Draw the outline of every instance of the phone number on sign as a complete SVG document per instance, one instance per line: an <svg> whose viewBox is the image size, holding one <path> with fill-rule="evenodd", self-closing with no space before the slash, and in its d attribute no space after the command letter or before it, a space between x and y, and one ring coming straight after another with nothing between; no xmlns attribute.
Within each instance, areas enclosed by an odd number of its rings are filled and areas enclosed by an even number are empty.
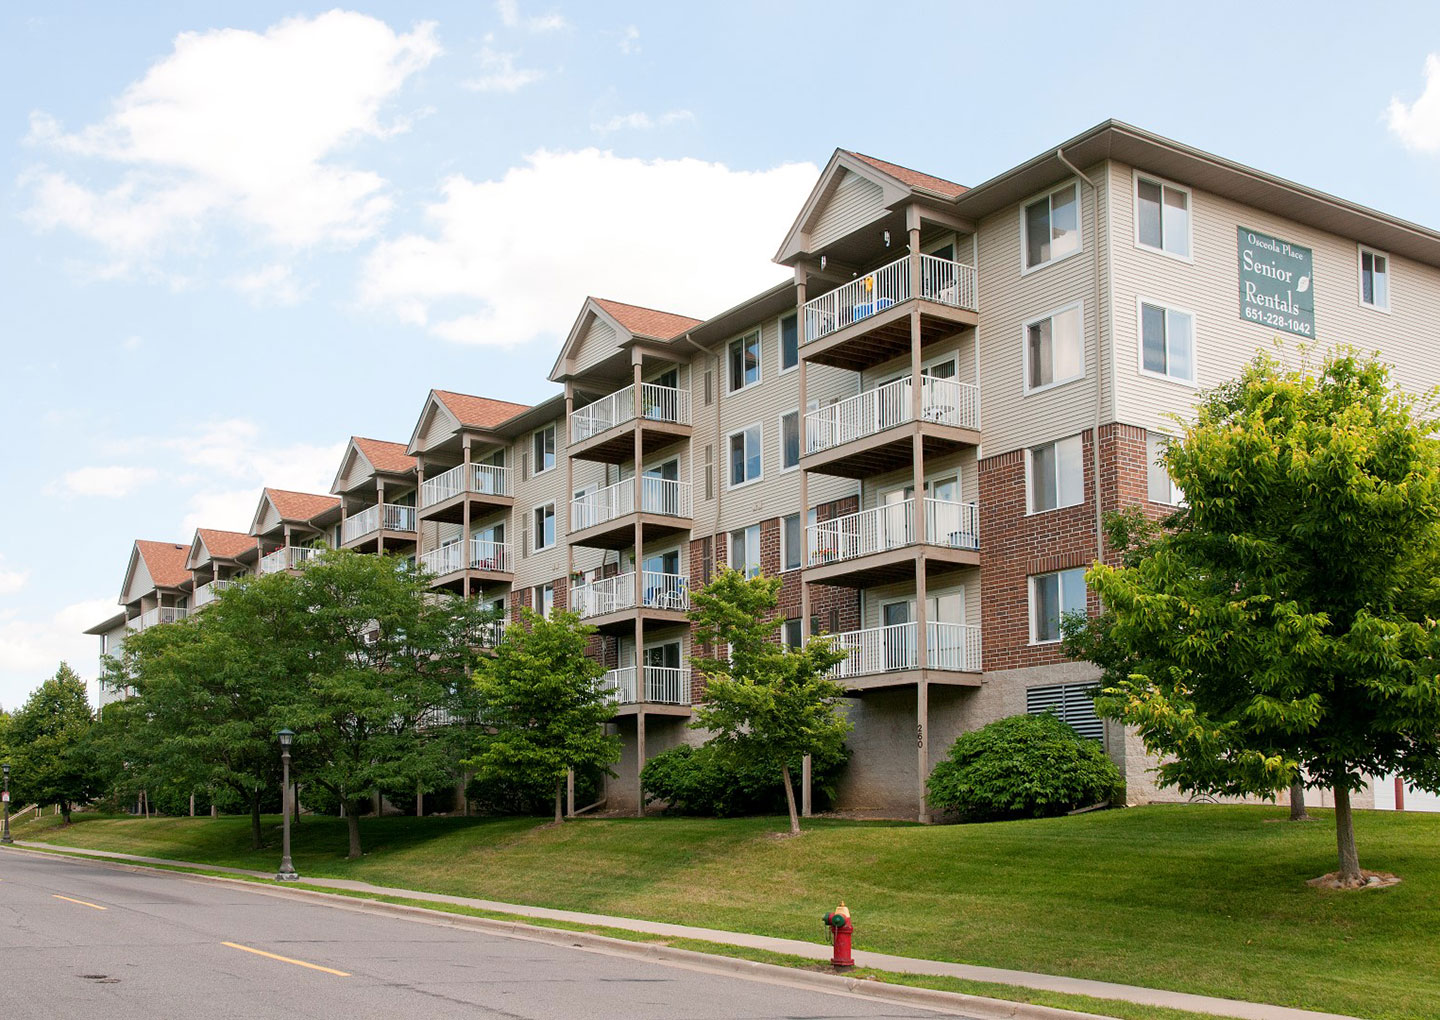
<svg viewBox="0 0 1440 1020"><path fill-rule="evenodd" d="M1245 319L1309 337L1312 332L1311 324L1266 310L1247 306L1243 311Z"/></svg>

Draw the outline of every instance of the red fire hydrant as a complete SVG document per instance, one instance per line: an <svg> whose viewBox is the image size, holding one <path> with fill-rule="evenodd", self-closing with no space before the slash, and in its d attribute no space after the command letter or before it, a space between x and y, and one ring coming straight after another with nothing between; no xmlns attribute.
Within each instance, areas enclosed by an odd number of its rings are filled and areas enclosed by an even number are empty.
<svg viewBox="0 0 1440 1020"><path fill-rule="evenodd" d="M824 922L831 934L833 950L831 964L837 968L850 968L855 966L851 951L854 928L848 909L842 901L835 911L824 916Z"/></svg>

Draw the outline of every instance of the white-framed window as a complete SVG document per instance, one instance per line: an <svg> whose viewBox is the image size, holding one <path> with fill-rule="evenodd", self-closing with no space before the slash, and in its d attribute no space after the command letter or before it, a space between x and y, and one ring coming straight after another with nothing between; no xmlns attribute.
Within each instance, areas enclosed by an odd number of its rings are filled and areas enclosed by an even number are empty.
<svg viewBox="0 0 1440 1020"><path fill-rule="evenodd" d="M800 569L802 554L802 530L801 515L797 513L782 518L780 539L782 571Z"/></svg>
<svg viewBox="0 0 1440 1020"><path fill-rule="evenodd" d="M799 409L781 414L779 421L780 428L781 466L782 472L793 470L799 467L801 444L800 438L801 424Z"/></svg>
<svg viewBox="0 0 1440 1020"><path fill-rule="evenodd" d="M1135 176L1135 245L1190 262L1192 249L1191 194L1189 189L1137 172Z"/></svg>
<svg viewBox="0 0 1440 1020"><path fill-rule="evenodd" d="M761 572L761 529L758 524L730 532L729 566L749 577L758 576Z"/></svg>
<svg viewBox="0 0 1440 1020"><path fill-rule="evenodd" d="M1359 271L1359 300L1363 306L1388 313L1390 309L1389 288L1389 257L1384 253L1360 245L1358 249Z"/></svg>
<svg viewBox="0 0 1440 1020"><path fill-rule="evenodd" d="M1027 474L1028 510L1032 514L1078 504L1084 502L1084 470L1082 437L1078 435L1038 445L1027 450L1028 470Z"/></svg>
<svg viewBox="0 0 1440 1020"><path fill-rule="evenodd" d="M1085 568L1075 568L1067 570L1030 576L1030 623L1032 644L1054 643L1061 640L1061 621L1066 614L1086 611L1086 587L1084 579Z"/></svg>
<svg viewBox="0 0 1440 1020"><path fill-rule="evenodd" d="M727 446L729 453L729 487L734 488L760 480L763 476L763 466L762 451L763 431L761 423L756 423L745 428L732 433L728 437Z"/></svg>
<svg viewBox="0 0 1440 1020"><path fill-rule="evenodd" d="M802 621L799 617L785 620L782 631L782 638L784 646L791 649L799 649L803 646Z"/></svg>
<svg viewBox="0 0 1440 1020"><path fill-rule="evenodd" d="M533 460L533 473L537 475L552 469L556 466L556 427L553 423L536 431L532 438Z"/></svg>
<svg viewBox="0 0 1440 1020"><path fill-rule="evenodd" d="M556 543L556 509L554 501L534 508L533 512L534 538L533 548L536 552L553 547Z"/></svg>
<svg viewBox="0 0 1440 1020"><path fill-rule="evenodd" d="M1170 442L1170 437L1162 433L1147 432L1147 481L1148 499L1152 502L1174 505L1180 505L1184 503L1183 491L1176 485L1163 462L1163 458Z"/></svg>
<svg viewBox="0 0 1440 1020"><path fill-rule="evenodd" d="M1144 373L1188 384L1195 384L1195 317L1193 312L1140 299L1137 301L1140 339L1139 368Z"/></svg>
<svg viewBox="0 0 1440 1020"><path fill-rule="evenodd" d="M727 391L732 393L752 385L758 384L761 380L761 330L757 328L730 343L728 350Z"/></svg>
<svg viewBox="0 0 1440 1020"><path fill-rule="evenodd" d="M554 583L549 583L536 586L533 590L534 610L545 619L550 619L554 608Z"/></svg>
<svg viewBox="0 0 1440 1020"><path fill-rule="evenodd" d="M1096 686L1093 682L1028 688L1026 692L1026 712L1032 715L1051 713L1073 728L1086 739L1104 740L1104 722L1095 714L1094 701Z"/></svg>
<svg viewBox="0 0 1440 1020"><path fill-rule="evenodd" d="M1074 254L1082 249L1079 181L1072 181L1034 198L1023 205L1020 220L1022 256L1022 274L1036 270Z"/></svg>
<svg viewBox="0 0 1440 1020"><path fill-rule="evenodd" d="M778 322L780 373L784 374L798 367L798 348L799 344L798 327L798 315L792 312L781 316Z"/></svg>
<svg viewBox="0 0 1440 1020"><path fill-rule="evenodd" d="M1024 323L1022 328L1024 353L1025 390L1029 394L1085 377L1083 301L1071 305Z"/></svg>

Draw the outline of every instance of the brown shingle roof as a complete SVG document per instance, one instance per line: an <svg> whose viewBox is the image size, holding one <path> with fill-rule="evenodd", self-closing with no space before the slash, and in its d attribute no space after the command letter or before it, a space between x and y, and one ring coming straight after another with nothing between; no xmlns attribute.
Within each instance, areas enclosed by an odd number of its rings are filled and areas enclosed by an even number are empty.
<svg viewBox="0 0 1440 1020"><path fill-rule="evenodd" d="M529 409L529 405L521 404L489 398L472 396L448 391L434 390L435 395L462 425L480 428L492 428Z"/></svg>
<svg viewBox="0 0 1440 1020"><path fill-rule="evenodd" d="M634 335L655 339L668 340L700 324L702 320L686 316L628 304L606 299L592 298L595 303L618 321Z"/></svg>
<svg viewBox="0 0 1440 1020"><path fill-rule="evenodd" d="M266 487L265 493L283 520L294 521L307 521L329 510L337 508L340 502L339 497L275 489Z"/></svg>
<svg viewBox="0 0 1440 1020"><path fill-rule="evenodd" d="M197 533L212 558L233 559L256 547L257 539L247 534L229 531L209 529L197 529Z"/></svg>
<svg viewBox="0 0 1440 1020"><path fill-rule="evenodd" d="M417 463L416 459L405 452L406 448L404 444L358 437L353 437L354 444L370 462L376 471L401 474L415 470Z"/></svg>
<svg viewBox="0 0 1440 1020"><path fill-rule="evenodd" d="M886 173L909 186L923 188L954 198L968 191L967 187L956 183L857 152L847 150L853 156Z"/></svg>
<svg viewBox="0 0 1440 1020"><path fill-rule="evenodd" d="M150 576L156 587L178 587L192 580L186 565L189 550L189 546L172 543L141 540L137 540L135 544Z"/></svg>

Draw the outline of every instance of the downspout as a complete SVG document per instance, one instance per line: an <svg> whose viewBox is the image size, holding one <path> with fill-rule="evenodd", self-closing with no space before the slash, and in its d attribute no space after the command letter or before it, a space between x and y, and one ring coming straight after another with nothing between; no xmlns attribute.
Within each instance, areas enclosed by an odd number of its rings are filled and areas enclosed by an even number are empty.
<svg viewBox="0 0 1440 1020"><path fill-rule="evenodd" d="M1096 560L1103 561L1104 533L1100 486L1101 478L1100 436L1102 414L1103 384L1101 366L1102 362L1100 254L1100 218L1098 185L1069 160L1059 147L1055 151L1057 159L1075 175L1090 187L1093 201L1094 225L1092 256L1096 331L1095 376L1096 396L1092 450L1093 494L1095 508Z"/></svg>

